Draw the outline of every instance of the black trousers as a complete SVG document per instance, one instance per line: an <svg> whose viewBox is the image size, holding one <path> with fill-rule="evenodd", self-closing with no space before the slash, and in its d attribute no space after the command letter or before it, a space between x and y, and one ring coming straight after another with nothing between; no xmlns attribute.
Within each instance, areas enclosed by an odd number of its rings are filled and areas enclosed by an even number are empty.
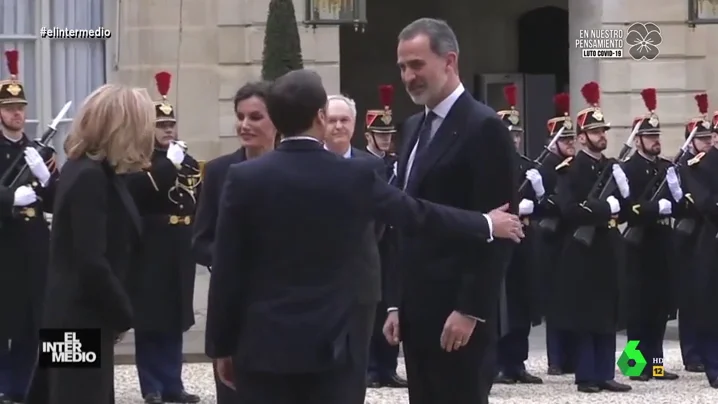
<svg viewBox="0 0 718 404"><path fill-rule="evenodd" d="M627 340L639 340L638 350L640 350L648 364L642 372L646 375L652 375L652 368L654 364L663 364L663 346L666 327L666 322L658 322L651 324L652 323L641 324L633 326L629 326L627 330Z"/></svg>
<svg viewBox="0 0 718 404"><path fill-rule="evenodd" d="M141 393L143 397L151 393L165 395L180 394L184 389L181 377L182 371L182 353L183 335L181 331L165 333L135 330L136 365L138 372Z"/></svg>
<svg viewBox="0 0 718 404"><path fill-rule="evenodd" d="M364 404L366 389L366 373L368 364L369 346L375 318L376 303L359 305L350 325L349 341L352 360L344 366L327 372L299 374L279 374L264 372L253 372L235 367L235 382L237 389L234 403L248 404Z"/></svg>
<svg viewBox="0 0 718 404"><path fill-rule="evenodd" d="M496 358L496 338L494 330L484 324L478 324L468 344L458 351L449 353L442 350L437 337L436 346L414 346L410 343L404 342L404 354L409 384L409 397L411 404L488 404L488 397L493 381Z"/></svg>
<svg viewBox="0 0 718 404"><path fill-rule="evenodd" d="M24 399L28 390L33 372L37 359L39 344L39 339L36 329L21 337L12 339L9 344L5 340L0 348L0 393L7 395L14 399L20 400Z"/></svg>

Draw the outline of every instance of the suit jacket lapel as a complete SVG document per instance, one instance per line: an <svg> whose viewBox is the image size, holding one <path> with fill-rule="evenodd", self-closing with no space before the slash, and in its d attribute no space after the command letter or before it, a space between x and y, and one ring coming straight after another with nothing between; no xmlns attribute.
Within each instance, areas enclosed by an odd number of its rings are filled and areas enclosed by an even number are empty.
<svg viewBox="0 0 718 404"><path fill-rule="evenodd" d="M438 161L441 157L455 141L457 135L456 131L461 128L458 126L463 122L464 116L464 111L470 102L470 96L465 91L456 101L434 135L432 140L419 156L416 156L412 167L412 171L406 189L407 193L412 194L416 191L423 178Z"/></svg>
<svg viewBox="0 0 718 404"><path fill-rule="evenodd" d="M142 223L138 208L137 207L125 184L119 176L113 176L113 185L117 191L120 198L127 211L134 226L139 235L142 231Z"/></svg>
<svg viewBox="0 0 718 404"><path fill-rule="evenodd" d="M407 164L408 164L409 157L418 137L418 127L420 122L422 121L423 113L419 113L412 116L406 121L402 127L402 135L401 133L402 144L400 150L397 166L397 175L394 183L401 188L405 182Z"/></svg>

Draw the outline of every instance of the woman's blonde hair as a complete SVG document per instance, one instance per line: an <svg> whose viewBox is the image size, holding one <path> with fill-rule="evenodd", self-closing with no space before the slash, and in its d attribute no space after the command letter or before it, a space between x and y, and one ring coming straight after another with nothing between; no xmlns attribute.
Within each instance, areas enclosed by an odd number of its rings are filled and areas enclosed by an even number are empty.
<svg viewBox="0 0 718 404"><path fill-rule="evenodd" d="M69 134L63 146L68 159L77 159L83 156L87 156L95 160L105 160L119 173L139 171L149 165L154 146L155 111L154 104L146 89L129 87L117 84L107 84L98 88L85 99L80 110L73 120Z"/></svg>

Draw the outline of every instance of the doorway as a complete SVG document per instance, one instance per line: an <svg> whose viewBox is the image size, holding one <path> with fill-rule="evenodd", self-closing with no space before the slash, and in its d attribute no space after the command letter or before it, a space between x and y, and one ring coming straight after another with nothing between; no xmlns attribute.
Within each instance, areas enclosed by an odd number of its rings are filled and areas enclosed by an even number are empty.
<svg viewBox="0 0 718 404"><path fill-rule="evenodd" d="M519 44L518 71L525 74L545 74L554 75L556 79L556 93L568 91L569 79L569 14L567 10L557 7L547 6L531 10L520 16L518 22L518 40Z"/></svg>

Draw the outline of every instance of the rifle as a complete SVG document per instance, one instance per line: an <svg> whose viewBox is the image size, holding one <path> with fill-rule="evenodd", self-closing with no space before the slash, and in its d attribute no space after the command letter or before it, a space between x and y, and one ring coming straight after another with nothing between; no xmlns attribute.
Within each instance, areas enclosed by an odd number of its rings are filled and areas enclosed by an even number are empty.
<svg viewBox="0 0 718 404"><path fill-rule="evenodd" d="M689 236L693 234L695 229L696 225L695 219L687 217L683 218L677 220L674 228L677 232L681 233L685 236ZM689 135L689 139L693 139L698 129L698 125L693 129Z"/></svg>
<svg viewBox="0 0 718 404"><path fill-rule="evenodd" d="M657 176L647 188L644 194L651 191L658 179L661 179L660 183L656 189L648 200L650 202L656 202L664 195L668 185L666 175L667 170L663 172L662 176ZM688 148L692 141L696 133L696 129L693 129L684 143L679 150L678 154L674 158L672 164L676 169L685 164L688 156ZM627 242L636 245L642 241L644 234L644 226L629 226L624 231L623 236Z"/></svg>
<svg viewBox="0 0 718 404"><path fill-rule="evenodd" d="M552 153L551 149L555 146L558 140L566 128L563 125L553 137L548 145L544 147L539 157L535 160L540 167L551 152ZM555 233L558 226L558 218L554 217L546 217L539 220L538 225L540 229L550 233ZM521 193L523 188L528 185L529 181L525 179L518 191ZM540 203L549 196L545 195L541 199Z"/></svg>
<svg viewBox="0 0 718 404"><path fill-rule="evenodd" d="M24 153L19 153L0 178L0 184L4 185L13 190L22 185L25 185L31 181L31 173L28 166L24 161ZM52 139L57 132L57 126L64 117L72 104L72 101L68 101L63 107L50 124L47 129L40 138L33 141L31 147L35 148L43 158L48 159L52 154L52 148L47 145ZM11 180L11 175L16 172L18 173ZM46 155L50 152L50 156Z"/></svg>
<svg viewBox="0 0 718 404"><path fill-rule="evenodd" d="M551 151L551 148L554 147L559 137L562 133L564 131L564 127L561 127L555 136L553 137L548 145L543 147L543 149L539 156L534 160L532 160L525 156L521 155L522 158L533 164L533 168L541 167L543 163ZM518 192L520 195L524 193L530 182L526 177L519 187Z"/></svg>
<svg viewBox="0 0 718 404"><path fill-rule="evenodd" d="M609 159L608 163L604 171L595 182L591 190L585 200L596 199L603 201L615 191L616 184L610 168L616 161L615 159ZM593 242L596 226L580 226L573 234L573 238L586 246L590 246ZM630 153L633 149L633 141L640 126L640 121L634 127L632 132L624 144L618 156L618 162L623 162L629 157ZM607 172L608 178L604 178Z"/></svg>

